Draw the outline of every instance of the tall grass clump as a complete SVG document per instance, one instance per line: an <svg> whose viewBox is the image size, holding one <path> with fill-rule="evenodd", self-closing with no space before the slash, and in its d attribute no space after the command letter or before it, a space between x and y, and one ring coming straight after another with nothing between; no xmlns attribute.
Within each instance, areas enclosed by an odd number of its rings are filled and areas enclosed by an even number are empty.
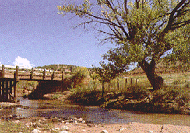
<svg viewBox="0 0 190 133"><path fill-rule="evenodd" d="M153 93L153 98L151 102L154 105L155 109L156 110L160 112L175 113L183 113L187 108L187 111L190 107L189 105L190 99L190 91L183 88L177 87L173 87L169 86L171 87L163 87L162 89L158 90Z"/></svg>
<svg viewBox="0 0 190 133"><path fill-rule="evenodd" d="M21 132L26 133L32 133L30 132L34 129L32 128L25 127L27 126L21 123L17 123L19 124L13 122L7 121L2 121L0 124L0 132L9 133L17 133Z"/></svg>
<svg viewBox="0 0 190 133"><path fill-rule="evenodd" d="M76 103L84 105L99 105L103 102L102 99L102 91L98 89L94 89L93 86L81 86L77 88L71 90L71 95L67 98L70 100L75 103Z"/></svg>
<svg viewBox="0 0 190 133"><path fill-rule="evenodd" d="M86 79L89 75L88 69L85 67L76 67L74 71L74 75L70 78L71 86L73 88L75 88L79 86L79 87L83 85L83 83L84 85L86 81L83 80Z"/></svg>

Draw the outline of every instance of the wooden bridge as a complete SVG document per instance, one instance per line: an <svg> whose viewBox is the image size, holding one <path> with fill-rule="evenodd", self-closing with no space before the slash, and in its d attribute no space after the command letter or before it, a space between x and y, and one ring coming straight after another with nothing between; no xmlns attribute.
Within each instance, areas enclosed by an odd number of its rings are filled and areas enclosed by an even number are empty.
<svg viewBox="0 0 190 133"><path fill-rule="evenodd" d="M17 100L17 87L16 83L20 80L32 81L36 81L48 83L48 82L52 84L59 83L63 83L65 73L65 69L62 69L62 71L55 71L49 70L43 69L45 70L39 69L33 69L35 68L29 69L19 69L19 68L17 65L16 68L8 68L3 65L2 64L2 68L0 71L0 102L16 102Z"/></svg>

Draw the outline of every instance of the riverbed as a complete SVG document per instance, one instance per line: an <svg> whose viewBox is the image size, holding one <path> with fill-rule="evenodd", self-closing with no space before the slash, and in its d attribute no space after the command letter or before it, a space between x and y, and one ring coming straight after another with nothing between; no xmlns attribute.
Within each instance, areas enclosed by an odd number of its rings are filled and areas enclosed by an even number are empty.
<svg viewBox="0 0 190 133"><path fill-rule="evenodd" d="M1 109L0 112L0 116L1 118L5 118L8 116L16 116L22 119L34 117L38 117L53 118L55 117L60 118L82 118L86 121L93 123L100 124L126 124L132 122L144 123L153 124L167 124L185 126L190 126L190 115L170 114L166 114L146 113L129 111L123 110L109 109L105 109L95 106L84 106L78 105L66 104L63 102L55 100L28 100L30 99L19 98L20 102L19 103L23 106L21 107L17 107L9 109Z"/></svg>

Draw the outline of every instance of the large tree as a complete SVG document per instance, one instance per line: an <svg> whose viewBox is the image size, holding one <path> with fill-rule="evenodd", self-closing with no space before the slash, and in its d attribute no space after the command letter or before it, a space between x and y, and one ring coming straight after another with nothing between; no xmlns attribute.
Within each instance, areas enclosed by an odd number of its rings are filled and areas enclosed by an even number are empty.
<svg viewBox="0 0 190 133"><path fill-rule="evenodd" d="M90 2L89 0L84 0L82 4L74 5L76 4L66 4L62 6L58 6L59 14L65 14L70 13L80 17L85 21L79 24L84 25L90 24L91 27L95 26L95 30L102 34L103 42L109 42L114 43L117 47L110 50L104 55L104 59L108 59L108 66L114 66L115 70L123 71L131 62L138 62L139 66L144 70L154 90L159 89L163 83L163 79L155 73L155 67L158 62L169 50L173 52L173 55L177 55L175 59L184 59L189 64L189 54L190 45L189 41L190 21L190 0L99 0Z"/></svg>

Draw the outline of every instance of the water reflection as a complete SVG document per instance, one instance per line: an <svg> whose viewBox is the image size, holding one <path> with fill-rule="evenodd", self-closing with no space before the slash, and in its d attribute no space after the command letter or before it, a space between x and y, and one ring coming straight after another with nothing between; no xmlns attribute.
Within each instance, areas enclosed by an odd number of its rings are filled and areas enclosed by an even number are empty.
<svg viewBox="0 0 190 133"><path fill-rule="evenodd" d="M57 101L49 100L30 100L21 98L20 100L20 104L24 106L30 107L26 109L18 107L20 108L18 108L1 110L0 112L0 116L7 115L14 115L18 116L22 118L39 117L59 117L64 118L73 117L82 118L88 121L91 121L95 123L119 123L138 122L145 123L162 124L166 124L183 125L190 126L190 117L189 115L163 114L150 114L133 112L129 111L119 110L108 110L97 107L90 107L74 105L66 105Z"/></svg>

